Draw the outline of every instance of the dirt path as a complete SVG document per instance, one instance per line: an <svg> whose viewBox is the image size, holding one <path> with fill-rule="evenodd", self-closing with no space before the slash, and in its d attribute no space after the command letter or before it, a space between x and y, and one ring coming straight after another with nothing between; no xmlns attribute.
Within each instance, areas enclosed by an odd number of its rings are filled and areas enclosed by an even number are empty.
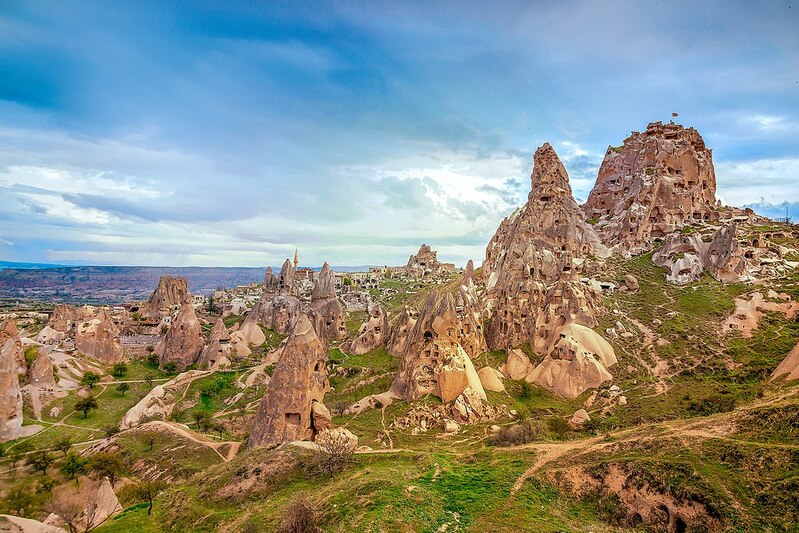
<svg viewBox="0 0 799 533"><path fill-rule="evenodd" d="M228 462L233 459L241 446L241 442L235 441L228 441L214 442L198 438L195 434L182 428L163 421L151 421L127 431L147 430L148 429L158 431L166 430L193 442L207 447L213 450L220 458L224 462ZM226 456L222 454L218 449L226 445L231 446Z"/></svg>

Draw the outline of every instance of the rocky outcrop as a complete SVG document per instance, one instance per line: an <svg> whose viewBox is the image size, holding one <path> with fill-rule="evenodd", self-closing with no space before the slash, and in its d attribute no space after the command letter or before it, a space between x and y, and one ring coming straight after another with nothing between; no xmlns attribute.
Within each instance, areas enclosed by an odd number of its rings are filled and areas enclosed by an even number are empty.
<svg viewBox="0 0 799 533"><path fill-rule="evenodd" d="M122 430L133 428L147 421L154 419L165 419L172 413L176 402L181 396L186 387L194 380L210 373L202 370L191 370L180 374L168 382L154 386L137 404L127 411L119 425Z"/></svg>
<svg viewBox="0 0 799 533"><path fill-rule="evenodd" d="M277 290L278 294L281 294L294 296L298 296L298 290L295 278L295 271L289 259L286 259L277 278Z"/></svg>
<svg viewBox="0 0 799 533"><path fill-rule="evenodd" d="M201 325L191 305L184 305L181 310L171 324L165 336L156 346L155 353L159 355L159 361L161 367L170 362L175 364L178 370L183 370L198 361L203 345Z"/></svg>
<svg viewBox="0 0 799 533"><path fill-rule="evenodd" d="M356 337L352 342L349 352L357 355L364 354L378 347L386 342L391 332L387 314L378 303L369 307L369 315L367 320L361 327Z"/></svg>
<svg viewBox="0 0 799 533"><path fill-rule="evenodd" d="M188 282L186 278L164 275L160 279L157 287L150 297L147 303L147 307L150 315L154 317L161 317L170 315L183 306L191 303L191 296L189 289Z"/></svg>
<svg viewBox="0 0 799 533"><path fill-rule="evenodd" d="M18 336L3 339L0 345L0 442L16 439L19 435L23 419L23 404L19 381L17 353Z"/></svg>
<svg viewBox="0 0 799 533"><path fill-rule="evenodd" d="M397 356L401 356L405 354L407 349L408 340L416 323L417 317L417 313L407 307L405 307L399 316L392 329L391 335L387 345L387 351L391 354Z"/></svg>
<svg viewBox="0 0 799 533"><path fill-rule="evenodd" d="M0 530L4 533L67 533L66 529L56 526L44 523L36 520L10 515L0 515Z"/></svg>
<svg viewBox="0 0 799 533"><path fill-rule="evenodd" d="M467 263L464 272L462 282L463 285L468 285L469 282L475 283L477 281L475 273L474 265L471 259Z"/></svg>
<svg viewBox="0 0 799 533"><path fill-rule="evenodd" d="M579 281L581 273L590 255L605 256L607 251L583 215L573 197L565 168L550 145L546 143L535 152L530 192L526 204L502 222L487 248L483 271L486 282L487 307L493 311L486 334L490 349L508 349L529 341L538 352L549 352L557 341L559 329L567 323L576 322L595 328L599 296L590 286Z"/></svg>
<svg viewBox="0 0 799 533"><path fill-rule="evenodd" d="M38 387L51 387L55 386L55 381L53 371L53 363L49 353L49 348L45 347L39 347L36 358L28 369L28 383L33 386Z"/></svg>
<svg viewBox="0 0 799 533"><path fill-rule="evenodd" d="M299 317L303 314L301 302L295 296L285 295L281 294L268 299L262 298L260 302L252 309L246 321L259 323L265 327L276 331L282 334L287 334L294 326Z"/></svg>
<svg viewBox="0 0 799 533"><path fill-rule="evenodd" d="M633 132L620 147L609 147L599 171L596 184L583 208L586 216L596 222L594 227L606 245L617 246L623 250L639 251L648 248L654 239L664 237L691 223L718 220L719 216L716 210L716 182L711 150L707 148L700 134L693 128L685 128L676 124L649 123L645 132Z"/></svg>
<svg viewBox="0 0 799 533"><path fill-rule="evenodd" d="M319 431L313 413L315 402L323 403L324 395L330 389L325 367L327 356L326 348L317 336L309 319L303 314L298 320L282 348L282 352L261 402L253 425L248 443L249 448L260 446L273 446L286 442L298 440L312 440Z"/></svg>
<svg viewBox="0 0 799 533"><path fill-rule="evenodd" d="M775 379L784 376L786 381L790 381L799 379L799 343L793 349L778 366L771 375L771 379Z"/></svg>
<svg viewBox="0 0 799 533"><path fill-rule="evenodd" d="M3 346L8 340L12 341L7 348L13 358L16 362L18 373L24 374L26 370L26 362L23 347L15 321L10 319L0 323L0 346Z"/></svg>
<svg viewBox="0 0 799 533"><path fill-rule="evenodd" d="M112 318L105 311L101 311L94 317L87 321L79 322L75 333L75 344L78 351L82 354L107 364L112 364L122 361L124 357L119 331Z"/></svg>
<svg viewBox="0 0 799 533"><path fill-rule="evenodd" d="M224 359L229 359L233 353L233 348L231 344L231 337L221 318L218 318L213 327L210 333L207 341L200 355L198 362L199 368L211 368Z"/></svg>
<svg viewBox="0 0 799 533"><path fill-rule="evenodd" d="M668 269L667 281L682 286L699 280L706 271L719 281L736 282L749 280L751 271L755 266L752 261L747 260L744 253L741 253L737 239L737 225L733 223L723 227L711 235L673 233L666 238L663 247L653 255L653 263Z"/></svg>
<svg viewBox="0 0 799 533"><path fill-rule="evenodd" d="M443 269L444 265L437 260L437 252L433 250L427 244L423 244L416 255L411 255L405 269L410 276L417 278L422 278L429 275L438 273Z"/></svg>
<svg viewBox="0 0 799 533"><path fill-rule="evenodd" d="M346 312L340 302L335 298L326 301L320 300L313 304L308 313L310 319L318 336L325 342L334 341L340 341L346 338L348 333L346 325Z"/></svg>
<svg viewBox="0 0 799 533"><path fill-rule="evenodd" d="M263 283L263 294L270 298L276 295L279 291L278 283L278 279L275 275L271 267L268 267L266 270Z"/></svg>
<svg viewBox="0 0 799 533"><path fill-rule="evenodd" d="M495 369L490 367L483 367L478 372L478 376L484 390L495 392L502 392L506 390L503 383L503 375Z"/></svg>
<svg viewBox="0 0 799 533"><path fill-rule="evenodd" d="M448 401L458 396L467 386L471 386L483 399L485 395L470 358L484 352L486 347L482 332L480 314L466 292L462 290L454 297L449 293L440 294L432 290L422 310L405 340L398 338L393 339L398 345L405 344L403 357L391 388L393 394L408 401L413 401L427 394L432 394ZM464 381L463 376L473 374L472 379Z"/></svg>
<svg viewBox="0 0 799 533"><path fill-rule="evenodd" d="M335 280L334 275L328 263L325 262L314 283L312 295L312 305L316 304L325 303L336 298L335 285Z"/></svg>
<svg viewBox="0 0 799 533"><path fill-rule="evenodd" d="M72 483L63 485L53 490L53 500L60 503L56 508L70 509L70 512L80 511L77 518L71 521L77 531L88 531L97 527L109 518L122 510L121 506L111 484L107 478L95 479L83 476L78 479L78 486ZM48 518L48 522L59 522Z"/></svg>

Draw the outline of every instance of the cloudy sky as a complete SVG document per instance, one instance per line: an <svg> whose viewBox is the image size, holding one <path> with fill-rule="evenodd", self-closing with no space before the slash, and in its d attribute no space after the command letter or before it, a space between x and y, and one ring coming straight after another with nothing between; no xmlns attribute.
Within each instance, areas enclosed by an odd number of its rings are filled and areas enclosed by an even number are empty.
<svg viewBox="0 0 799 533"><path fill-rule="evenodd" d="M532 151L546 140L555 147L570 173L578 202L586 199L605 149L654 120L667 120L677 111L681 123L696 127L714 150L720 199L734 205L757 205L761 213L781 213L785 202L799 219L799 3L792 1L697 2L693 1L427 2L121 2L0 0L0 260L103 264L260 266L279 263L298 247L304 264L399 264L424 241L439 250L440 258L459 263L483 257L485 245L501 220L527 198Z"/></svg>

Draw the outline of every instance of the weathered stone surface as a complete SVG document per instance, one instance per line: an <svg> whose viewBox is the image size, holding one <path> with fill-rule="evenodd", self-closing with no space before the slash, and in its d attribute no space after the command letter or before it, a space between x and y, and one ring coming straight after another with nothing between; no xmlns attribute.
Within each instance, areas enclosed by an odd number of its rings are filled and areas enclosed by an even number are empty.
<svg viewBox="0 0 799 533"><path fill-rule="evenodd" d="M771 375L771 379L775 379L782 376L788 381L799 379L799 343L793 349L778 366Z"/></svg>
<svg viewBox="0 0 799 533"><path fill-rule="evenodd" d="M48 325L47 325L38 333L35 339L37 343L44 344L57 344L63 341L66 337L65 333L57 330Z"/></svg>
<svg viewBox="0 0 799 533"><path fill-rule="evenodd" d="M147 307L150 315L156 317L161 317L169 315L183 306L191 303L191 296L186 278L164 275L160 279L157 287L150 297L147 303Z"/></svg>
<svg viewBox="0 0 799 533"><path fill-rule="evenodd" d="M10 515L0 515L0 530L4 533L67 533L67 530L60 527L44 523L36 520Z"/></svg>
<svg viewBox="0 0 799 533"><path fill-rule="evenodd" d="M504 376L497 370L490 367L483 367L478 372L478 376L484 390L494 392L501 392L506 391L502 380Z"/></svg>
<svg viewBox="0 0 799 533"><path fill-rule="evenodd" d="M26 362L23 347L15 321L12 318L1 323L0 326L0 346L4 345L6 341L11 340L12 342L7 348L16 362L18 373L24 374L26 370Z"/></svg>
<svg viewBox="0 0 799 533"><path fill-rule="evenodd" d="M463 285L467 285L470 282L476 282L476 278L474 266L473 261L470 259L467 263L464 272L462 283Z"/></svg>
<svg viewBox="0 0 799 533"><path fill-rule="evenodd" d="M482 401L487 399L481 382L471 360L461 346L457 344L453 344L450 351L446 353L441 367L438 373L438 395L444 403L455 400L469 386Z"/></svg>
<svg viewBox="0 0 799 533"><path fill-rule="evenodd" d="M286 259L277 278L277 290L278 294L281 294L294 296L298 296L298 290L295 278L295 272L290 260Z"/></svg>
<svg viewBox="0 0 799 533"><path fill-rule="evenodd" d="M332 420L332 416L328 408L323 403L316 401L318 402L313 402L311 415L314 422L315 429L320 432L329 427Z"/></svg>
<svg viewBox="0 0 799 533"><path fill-rule="evenodd" d="M440 273L445 267L437 258L437 252L433 250L427 244L423 244L416 255L411 255L405 269L410 276L417 278L422 278L434 274Z"/></svg>
<svg viewBox="0 0 799 533"><path fill-rule="evenodd" d="M740 252L737 238L737 225L733 223L723 227L711 236L704 237L698 234L685 235L680 233L673 233L666 237L664 244L653 256L653 262L669 271L665 279L671 283L683 285L698 281L706 271L719 281L738 282L750 279L750 271L755 267L754 263L747 260L744 254Z"/></svg>
<svg viewBox="0 0 799 533"><path fill-rule="evenodd" d="M87 321L79 321L75 334L75 344L78 351L87 356L107 364L116 363L122 361L124 357L119 330L109 315L104 311L100 311L95 317Z"/></svg>
<svg viewBox="0 0 799 533"><path fill-rule="evenodd" d="M170 362L175 363L178 370L182 370L198 361L203 345L201 325L191 305L184 305L181 310L171 324L165 336L156 346L155 353L159 355L159 359L161 367Z"/></svg>
<svg viewBox="0 0 799 533"><path fill-rule="evenodd" d="M294 326L299 316L303 314L301 302L294 296L281 294L269 299L262 298L260 302L251 310L245 322L255 322L260 324L267 328L274 330L282 334L287 334Z"/></svg>
<svg viewBox="0 0 799 533"><path fill-rule="evenodd" d="M575 412L569 421L571 425L577 427L582 426L591 420L589 415L585 409L580 409Z"/></svg>
<svg viewBox="0 0 799 533"><path fill-rule="evenodd" d="M640 285L638 279L634 276L630 274L626 274L624 278L624 283L625 287L629 292L634 293L640 291Z"/></svg>
<svg viewBox="0 0 799 533"><path fill-rule="evenodd" d="M487 248L482 272L486 280L487 308L494 310L486 334L490 349L509 349L529 341L538 352L548 352L557 341L556 332L567 323L575 321L594 328L600 299L595 290L578 280L589 255L603 256L608 253L591 227L586 223L579 207L573 198L566 171L551 146L546 143L535 152L529 199L524 206L502 222Z"/></svg>
<svg viewBox="0 0 799 533"><path fill-rule="evenodd" d="M19 383L17 353L18 337L11 337L1 341L0 348L0 442L16 439L19 435L23 419L23 414L22 410L23 404Z"/></svg>
<svg viewBox="0 0 799 533"><path fill-rule="evenodd" d="M336 298L335 285L335 280L334 275L328 263L325 262L314 283L314 286L312 294L312 304L317 304L321 302L326 302Z"/></svg>
<svg viewBox="0 0 799 533"><path fill-rule="evenodd" d="M278 279L275 275L271 267L268 267L265 272L265 275L263 283L263 294L270 298L276 295L279 291L278 283Z"/></svg>
<svg viewBox="0 0 799 533"><path fill-rule="evenodd" d="M346 325L346 313L341 303L335 298L326 300L317 300L307 313L313 324L318 336L325 342L333 340L338 341L345 339L348 333Z"/></svg>
<svg viewBox="0 0 799 533"><path fill-rule="evenodd" d="M711 150L707 148L700 134L693 128L686 129L678 124L649 123L644 133L633 132L620 147L609 147L599 171L597 182L583 208L588 218L597 221L595 228L606 245L634 251L648 248L654 239L664 237L695 221L711 221L719 218L715 208L716 181Z"/></svg>
<svg viewBox="0 0 799 533"><path fill-rule="evenodd" d="M320 446L324 446L329 442L336 449L341 445L345 446L350 452L356 449L358 445L358 437L347 429L342 427L343 428L326 429L319 434L317 438L317 442Z"/></svg>
<svg viewBox="0 0 799 533"><path fill-rule="evenodd" d="M501 369L501 373L513 380L523 380L534 368L526 354L521 349L513 349L508 352L507 360Z"/></svg>
<svg viewBox="0 0 799 533"><path fill-rule="evenodd" d="M75 505L82 511L74 523L78 531L88 531L97 527L109 518L122 510L121 506L111 485L107 478L97 479L81 476L78 480L78 484L71 483L59 486L53 492L53 498L63 502ZM48 518L48 522L57 522L51 518Z"/></svg>
<svg viewBox="0 0 799 533"><path fill-rule="evenodd" d="M231 343L231 337L221 318L218 318L213 327L198 360L198 364L199 368L213 368L218 362L228 358L233 354L233 346Z"/></svg>
<svg viewBox="0 0 799 533"><path fill-rule="evenodd" d="M32 386L39 387L53 387L55 383L52 360L48 354L49 349L45 347L40 347L36 358L28 370L28 381Z"/></svg>
<svg viewBox="0 0 799 533"><path fill-rule="evenodd" d="M325 365L327 358L327 350L317 336L309 319L303 314L298 320L282 348L282 353L261 402L259 410L255 419L248 444L249 448L260 446L273 446L286 442L298 440L312 440L318 432L313 414L314 402L323 403L324 397L329 388Z"/></svg>
<svg viewBox="0 0 799 533"><path fill-rule="evenodd" d="M400 356L406 354L408 341L417 319L417 314L412 310L407 307L405 307L399 316L392 330L390 338L387 345L387 350L391 355Z"/></svg>
<svg viewBox="0 0 799 533"><path fill-rule="evenodd" d="M359 355L364 354L378 347L386 342L391 332L389 321L386 313L379 304L375 304L369 307L369 315L368 319L361 327L349 350L353 354Z"/></svg>

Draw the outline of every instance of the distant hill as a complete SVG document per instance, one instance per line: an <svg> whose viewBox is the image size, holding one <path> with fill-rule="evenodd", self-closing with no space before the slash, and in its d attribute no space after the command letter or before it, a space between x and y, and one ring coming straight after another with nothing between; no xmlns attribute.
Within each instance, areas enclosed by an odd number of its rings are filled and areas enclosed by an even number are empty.
<svg viewBox="0 0 799 533"><path fill-rule="evenodd" d="M148 298L157 285L160 276L165 275L187 277L191 293L208 294L219 288L229 288L263 281L265 268L241 267L161 267L139 266L57 266L32 263L0 262L0 298L64 302L71 303L121 303ZM368 270L367 266L352 267L334 267L334 270L345 271ZM278 271L280 267L272 267Z"/></svg>

